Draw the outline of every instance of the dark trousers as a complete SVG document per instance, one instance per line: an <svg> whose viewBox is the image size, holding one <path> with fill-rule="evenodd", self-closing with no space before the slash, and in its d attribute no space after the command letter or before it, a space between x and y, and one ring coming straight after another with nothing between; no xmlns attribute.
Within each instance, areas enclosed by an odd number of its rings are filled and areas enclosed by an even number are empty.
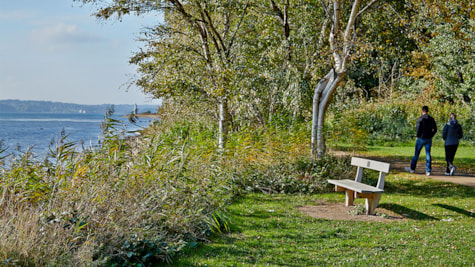
<svg viewBox="0 0 475 267"><path fill-rule="evenodd" d="M447 145L449 146L445 146L445 157L447 164L446 172L448 173L450 172L450 168L454 166L453 163L454 159L458 146L459 145Z"/></svg>

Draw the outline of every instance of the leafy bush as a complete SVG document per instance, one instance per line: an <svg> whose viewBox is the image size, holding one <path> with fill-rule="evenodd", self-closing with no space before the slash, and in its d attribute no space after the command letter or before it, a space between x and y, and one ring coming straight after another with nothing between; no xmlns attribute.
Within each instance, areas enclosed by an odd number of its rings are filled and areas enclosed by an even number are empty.
<svg viewBox="0 0 475 267"><path fill-rule="evenodd" d="M367 142L371 145L372 140L385 141L404 141L410 139L414 136L414 124L411 114L408 114L404 106L393 104L384 104L373 107L375 109L370 109L365 112L360 111L357 115L358 123L357 125L369 133L370 137Z"/></svg>
<svg viewBox="0 0 475 267"><path fill-rule="evenodd" d="M308 156L310 147L308 143L309 129L308 123L295 124L289 130L278 126L268 128L262 131L249 129L244 129L237 133L233 133L227 152L232 155L232 162L228 162L226 165L234 183L234 194L242 194L248 192L287 193L312 193L323 192L327 190L326 180L330 177L345 175L348 169L347 159L328 156L322 159L314 160Z"/></svg>
<svg viewBox="0 0 475 267"><path fill-rule="evenodd" d="M367 145L376 145L392 143L400 143L414 140L416 135L415 128L417 118L421 115L420 110L422 106L428 104L419 101L411 102L404 100L393 99L390 103L386 101L369 104L362 104L363 108L334 109L327 123L327 131L330 137L330 144L334 145L349 144L358 149L363 149ZM471 144L475 141L475 123L474 116L475 112L473 107L444 104L435 101L429 105L430 115L434 117L438 126L439 133L435 138L441 138L441 132L448 119L450 113L456 113L464 131L464 140Z"/></svg>
<svg viewBox="0 0 475 267"><path fill-rule="evenodd" d="M236 177L239 177L234 181L246 192L286 193L301 193L308 194L326 192L328 191L327 182L328 179L344 176L350 177L348 170L349 162L348 158L337 158L329 156L322 159L316 160L303 157L292 162L282 163L274 165L267 165L257 164L251 165L244 169L236 172Z"/></svg>

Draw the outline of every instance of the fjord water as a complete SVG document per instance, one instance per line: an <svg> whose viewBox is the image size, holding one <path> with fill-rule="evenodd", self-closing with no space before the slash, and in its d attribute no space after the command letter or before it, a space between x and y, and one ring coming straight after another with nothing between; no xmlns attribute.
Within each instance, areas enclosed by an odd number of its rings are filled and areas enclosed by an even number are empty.
<svg viewBox="0 0 475 267"><path fill-rule="evenodd" d="M2 154L24 152L27 148L32 147L34 152L39 155L46 154L51 143L55 143L63 132L68 135L67 142L75 142L80 148L84 143L84 147L97 146L101 130L101 124L104 119L104 115L98 114L83 114L79 113L71 114L39 113L0 113L0 140L3 147L8 147L8 150ZM136 124L130 123L126 118L122 118L118 115L113 115L112 118L120 121L125 131L136 131L146 126L151 121L142 119Z"/></svg>

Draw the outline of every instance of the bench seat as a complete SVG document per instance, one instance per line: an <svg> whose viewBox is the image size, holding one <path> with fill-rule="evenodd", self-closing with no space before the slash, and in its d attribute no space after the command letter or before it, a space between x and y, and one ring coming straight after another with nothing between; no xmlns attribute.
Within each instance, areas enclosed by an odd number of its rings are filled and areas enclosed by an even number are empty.
<svg viewBox="0 0 475 267"><path fill-rule="evenodd" d="M333 180L331 178L328 182L335 185L339 187L344 187L342 188L350 189L353 191L360 193L383 193L384 191L383 189L379 189L373 186L353 181L353 180L346 179L342 180ZM345 190L337 189L337 191L343 191Z"/></svg>

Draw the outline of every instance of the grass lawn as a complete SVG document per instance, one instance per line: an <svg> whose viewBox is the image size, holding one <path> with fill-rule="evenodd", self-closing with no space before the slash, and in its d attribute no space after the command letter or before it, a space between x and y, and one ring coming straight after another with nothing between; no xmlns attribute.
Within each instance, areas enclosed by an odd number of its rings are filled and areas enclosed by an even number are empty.
<svg viewBox="0 0 475 267"><path fill-rule="evenodd" d="M410 161L414 154L414 145L410 146L376 146L368 147L368 151L364 152L371 155L384 157L386 156L393 157L401 159L406 159L409 166ZM456 166L464 167L468 169L474 170L475 166L475 160L474 147L466 146L460 146L457 151L454 162ZM431 155L433 163L440 165L445 166L446 163L445 158L445 152L443 144L433 144L431 151ZM419 159L420 164L425 164L425 149L422 149Z"/></svg>
<svg viewBox="0 0 475 267"><path fill-rule="evenodd" d="M344 193L332 193L309 195L284 195L250 194L239 199L227 208L227 216L231 224L231 233L214 237L211 242L189 250L173 264L177 266L366 266L374 265L411 266L417 265L428 266L475 266L475 188L419 177L405 173L391 173L386 180L386 189L379 206L392 212L406 216L407 220L398 220L387 223L378 222L345 221L317 219L308 216L297 210L296 207L323 201L344 203ZM379 149L383 155L407 156L414 152L411 146ZM466 163L472 166L474 155L462 147L457 155L472 161ZM434 146L434 156L443 160L443 151ZM370 148L371 154L378 155L378 147ZM364 199L358 199L355 204L364 205Z"/></svg>

